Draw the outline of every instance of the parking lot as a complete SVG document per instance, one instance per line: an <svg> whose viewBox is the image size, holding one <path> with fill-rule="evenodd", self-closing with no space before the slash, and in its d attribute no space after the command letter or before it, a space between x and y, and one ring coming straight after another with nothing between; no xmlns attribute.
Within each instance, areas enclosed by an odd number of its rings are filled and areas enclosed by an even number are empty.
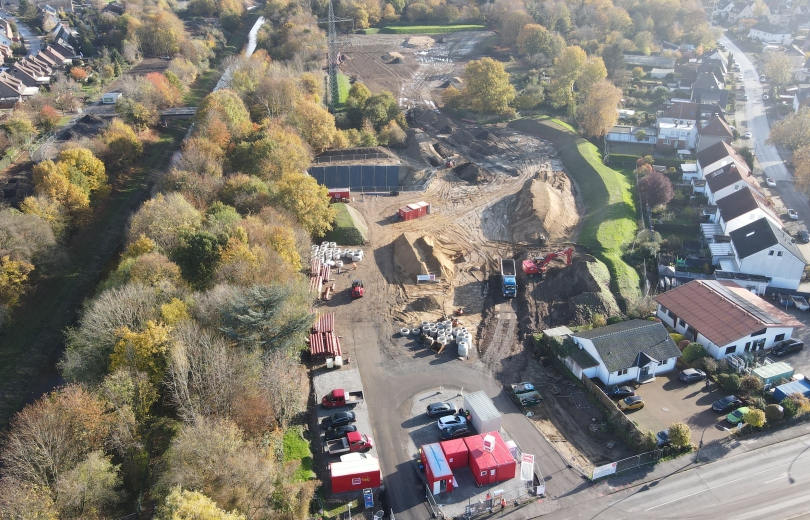
<svg viewBox="0 0 810 520"><path fill-rule="evenodd" d="M707 388L703 381L687 384L678 379L680 371L676 370L669 373L657 376L654 381L640 386L636 391L636 395L642 396L646 406L639 410L627 412L628 418L635 422L642 431L651 431L655 433L668 428L673 422L685 422L692 429L692 442L697 445L702 438L704 443L726 437L729 433L725 428L730 426L725 420L725 414L718 414L711 409L711 404L728 394L725 390L719 389L713 384Z"/></svg>
<svg viewBox="0 0 810 520"><path fill-rule="evenodd" d="M810 377L810 347L806 346L810 343L810 311L801 311L792 306L787 309L781 308L801 322L804 326L794 330L793 337L803 341L805 344L805 348L799 352L786 355L778 359L786 362L794 367L796 374L801 374Z"/></svg>

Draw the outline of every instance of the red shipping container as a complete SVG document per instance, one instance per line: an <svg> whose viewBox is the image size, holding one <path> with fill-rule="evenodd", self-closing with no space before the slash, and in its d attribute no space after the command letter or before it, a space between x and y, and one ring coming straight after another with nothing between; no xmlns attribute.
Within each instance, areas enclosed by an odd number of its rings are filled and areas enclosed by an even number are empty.
<svg viewBox="0 0 810 520"><path fill-rule="evenodd" d="M429 488L433 494L438 494L444 492L452 491L454 482L453 474L443 451L438 442L433 444L423 445L420 458L424 466Z"/></svg>
<svg viewBox="0 0 810 520"><path fill-rule="evenodd" d="M404 207L399 209L399 216L404 220L411 220L418 217L418 215L415 211L408 207Z"/></svg>
<svg viewBox="0 0 810 520"><path fill-rule="evenodd" d="M515 478L516 474L516 462L505 442L497 431L489 434L495 437L496 445L492 453L498 465L496 477L498 482Z"/></svg>
<svg viewBox="0 0 810 520"><path fill-rule="evenodd" d="M364 459L353 461L331 463L330 468L332 487L332 492L336 494L352 491L359 491L366 488L375 488L380 486L382 481L382 477L379 465L379 459L374 458L372 459Z"/></svg>
<svg viewBox="0 0 810 520"><path fill-rule="evenodd" d="M469 467L478 485L480 486L496 482L497 463L492 454L483 449L483 437L479 435L464 438L464 441L469 451Z"/></svg>
<svg viewBox="0 0 810 520"><path fill-rule="evenodd" d="M469 451L465 443L463 438L459 438L441 442L440 444L451 469L457 469L469 466L468 465L468 459Z"/></svg>

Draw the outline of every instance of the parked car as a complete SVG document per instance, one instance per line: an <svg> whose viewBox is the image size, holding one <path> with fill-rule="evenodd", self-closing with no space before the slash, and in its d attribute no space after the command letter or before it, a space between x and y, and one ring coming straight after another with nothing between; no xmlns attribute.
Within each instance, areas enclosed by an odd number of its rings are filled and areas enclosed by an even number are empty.
<svg viewBox="0 0 810 520"><path fill-rule="evenodd" d="M721 398L712 404L712 409L719 413L725 413L731 410L739 408L742 404L741 400L737 397L732 395Z"/></svg>
<svg viewBox="0 0 810 520"><path fill-rule="evenodd" d="M608 388L605 393L609 397L613 399L623 398L635 395L635 391L632 387L626 386L619 386L615 385Z"/></svg>
<svg viewBox="0 0 810 520"><path fill-rule="evenodd" d="M735 425L742 421L745 414L748 413L749 409L748 407L741 407L728 414L726 418L728 422Z"/></svg>
<svg viewBox="0 0 810 520"><path fill-rule="evenodd" d="M787 212L790 219L794 220L798 220L798 213L793 209L788 209Z"/></svg>
<svg viewBox="0 0 810 520"><path fill-rule="evenodd" d="M766 184L770 187L776 188L776 180L772 178L766 178Z"/></svg>
<svg viewBox="0 0 810 520"><path fill-rule="evenodd" d="M743 95L742 99L743 101L747 101L749 100L749 96L746 94L744 95Z"/></svg>
<svg viewBox="0 0 810 520"><path fill-rule="evenodd" d="M743 136L744 139L751 139L752 137L752 133L749 131L744 133Z"/></svg>
<svg viewBox="0 0 810 520"><path fill-rule="evenodd" d="M798 237L801 243L810 243L810 232L809 232L805 229L801 229L798 233Z"/></svg>
<svg viewBox="0 0 810 520"><path fill-rule="evenodd" d="M440 430L443 430L452 426L461 425L466 425L466 417L459 415L452 415L440 418L437 424Z"/></svg>
<svg viewBox="0 0 810 520"><path fill-rule="evenodd" d="M668 429L660 431L656 435L656 442L659 447L669 446L671 443L668 433Z"/></svg>
<svg viewBox="0 0 810 520"><path fill-rule="evenodd" d="M737 78L738 81L743 81L744 77L742 74L739 74Z"/></svg>
<svg viewBox="0 0 810 520"><path fill-rule="evenodd" d="M627 411L640 409L644 407L644 403L641 396L632 396L624 399L618 402L618 408L623 411Z"/></svg>
<svg viewBox="0 0 810 520"><path fill-rule="evenodd" d="M464 437L470 434L470 430L466 424L461 424L459 425L451 426L442 430L441 431L440 436L442 440L449 440L455 438Z"/></svg>
<svg viewBox="0 0 810 520"><path fill-rule="evenodd" d="M458 412L456 406L450 403L442 402L438 402L436 403L432 403L427 406L427 415L431 417L441 417L449 415L454 415Z"/></svg>
<svg viewBox="0 0 810 520"><path fill-rule="evenodd" d="M767 80L765 79L767 79L765 75L761 75L760 77L760 81L763 82Z"/></svg>
<svg viewBox="0 0 810 520"><path fill-rule="evenodd" d="M345 426L340 426L326 432L325 437L326 440L332 440L341 438L346 436L349 432L353 432L357 431L357 427L354 425L343 425Z"/></svg>
<svg viewBox="0 0 810 520"><path fill-rule="evenodd" d="M787 354L801 351L803 348L803 342L792 338L785 340L781 341L775 345L771 350L771 354L775 356L780 357Z"/></svg>
<svg viewBox="0 0 810 520"><path fill-rule="evenodd" d="M356 416L354 412L337 412L322 420L320 424L323 429L329 430L352 423L356 421Z"/></svg>
<svg viewBox="0 0 810 520"><path fill-rule="evenodd" d="M706 378L706 374L704 371L697 369L690 368L682 371L679 376L679 379L684 382L689 383L700 381Z"/></svg>
<svg viewBox="0 0 810 520"><path fill-rule="evenodd" d="M768 100L769 98L768 94L763 94L762 97L763 100Z"/></svg>

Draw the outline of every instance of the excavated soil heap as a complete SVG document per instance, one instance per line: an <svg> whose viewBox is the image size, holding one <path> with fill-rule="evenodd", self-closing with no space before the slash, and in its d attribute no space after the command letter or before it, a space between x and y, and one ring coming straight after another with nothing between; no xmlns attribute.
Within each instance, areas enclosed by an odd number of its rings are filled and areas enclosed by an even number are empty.
<svg viewBox="0 0 810 520"><path fill-rule="evenodd" d="M547 316L541 326L555 326L561 324L571 324L575 325L591 323L594 315L599 314L606 318L622 314L609 288L610 275L606 265L589 255L580 255L575 257L571 265L566 267L562 261L555 261L549 264L546 279L536 285L532 295L539 314Z"/></svg>
<svg viewBox="0 0 810 520"><path fill-rule="evenodd" d="M403 46L411 48L415 48L426 49L432 47L436 41L434 39L428 36L413 36L404 41Z"/></svg>
<svg viewBox="0 0 810 520"><path fill-rule="evenodd" d="M402 233L394 242L394 258L395 264L402 278L415 282L417 275L433 274L447 280L451 280L454 275L454 267L453 263L440 248L435 239L430 235L421 236L415 233Z"/></svg>
<svg viewBox="0 0 810 520"><path fill-rule="evenodd" d="M416 299L408 304L406 311L423 312L428 312L440 310L442 309L442 303L434 296L425 296Z"/></svg>
<svg viewBox="0 0 810 520"><path fill-rule="evenodd" d="M461 179L472 184L480 184L488 182L493 179L493 175L486 170L471 162L467 162L456 166L453 171Z"/></svg>
<svg viewBox="0 0 810 520"><path fill-rule="evenodd" d="M527 181L523 188L515 194L506 197L484 211L482 215L482 230L487 238L491 240L534 244L541 234L552 240L563 239L570 236L571 231L579 221L572 184L569 178L561 171L541 171L534 179Z"/></svg>

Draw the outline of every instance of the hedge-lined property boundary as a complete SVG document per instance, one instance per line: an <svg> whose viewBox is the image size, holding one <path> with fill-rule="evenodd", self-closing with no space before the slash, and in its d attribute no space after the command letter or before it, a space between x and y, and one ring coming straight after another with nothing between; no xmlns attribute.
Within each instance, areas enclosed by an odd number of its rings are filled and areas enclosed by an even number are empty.
<svg viewBox="0 0 810 520"><path fill-rule="evenodd" d="M608 160L610 165L619 165L635 167L637 161L641 156L630 154L610 154ZM687 163L694 163L694 160L688 160L672 158L655 158L654 164L657 165L677 168L681 165Z"/></svg>
<svg viewBox="0 0 810 520"><path fill-rule="evenodd" d="M637 271L622 259L622 246L633 241L637 230L634 191L634 178L630 172L620 172L602 164L600 153L595 146L575 133L569 125L557 120L523 119L511 122L509 126L552 142L556 147L565 168L577 183L588 211L584 218L578 242L589 248L595 256L606 264L611 274L612 289L628 304L640 297L640 279Z"/></svg>
<svg viewBox="0 0 810 520"><path fill-rule="evenodd" d="M436 25L421 25L419 26L388 26L380 29L378 33L391 34L443 34L462 31L478 31L486 29L484 25L450 25L446 26Z"/></svg>

